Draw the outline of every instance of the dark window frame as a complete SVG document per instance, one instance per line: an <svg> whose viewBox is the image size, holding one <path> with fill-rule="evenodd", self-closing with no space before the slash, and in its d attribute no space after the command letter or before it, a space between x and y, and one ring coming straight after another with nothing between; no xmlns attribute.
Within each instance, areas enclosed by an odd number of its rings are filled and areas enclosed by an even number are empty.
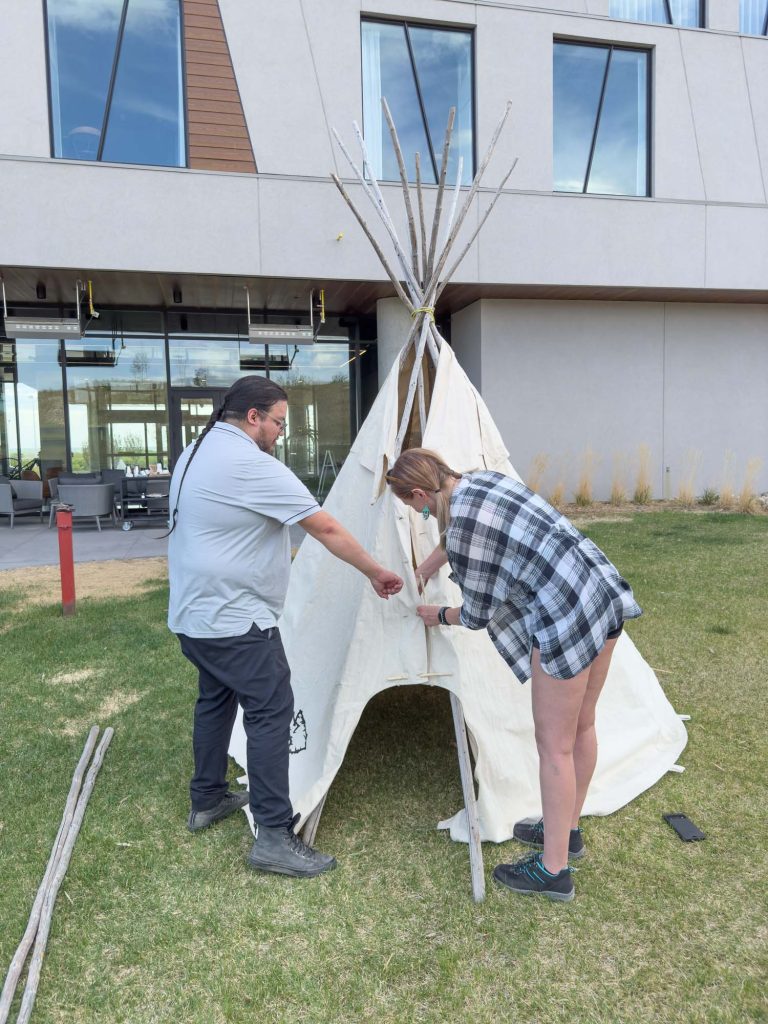
<svg viewBox="0 0 768 1024"><path fill-rule="evenodd" d="M160 167L171 169L178 167L189 168L189 122L187 76L185 53L185 29L183 0L178 0L179 8L179 42L181 61L181 84L184 113L183 135L184 139L184 165L167 165L147 164L139 162L125 164L125 166ZM94 160L82 161L94 164L103 163L102 154L105 143L114 90L129 4L129 0L124 0L113 59L113 64L107 93L97 156ZM75 159L56 155L53 122L53 103L51 71L48 0L43 0L43 16L48 108L49 144L51 159Z"/></svg>
<svg viewBox="0 0 768 1024"><path fill-rule="evenodd" d="M470 181L474 179L478 167L477 140L478 108L476 82L476 32L474 26L442 22L438 23L423 19L390 17L385 15L362 15L359 23L384 24L402 26L405 31L407 49L419 101L422 120L436 183L439 181L440 160L434 146L431 136L422 94L421 85L416 66L409 30L411 28L426 28L436 31L457 32L470 36L470 42L472 127L472 173ZM364 80L361 45L360 94L362 98ZM366 126L363 119L363 134Z"/></svg>
<svg viewBox="0 0 768 1024"><path fill-rule="evenodd" d="M620 198L653 198L652 172L653 168L653 107L654 47L639 46L595 40L586 40L570 37L553 36L553 76L554 74L554 47L558 44L595 48L609 51L592 137L582 190L578 192L553 189L554 194L563 195L616 196ZM646 110L647 114L646 135L646 190L644 195L589 192L587 190L602 112L612 55L613 51L626 51L645 54L647 61L646 90ZM553 133L555 119L553 110Z"/></svg>

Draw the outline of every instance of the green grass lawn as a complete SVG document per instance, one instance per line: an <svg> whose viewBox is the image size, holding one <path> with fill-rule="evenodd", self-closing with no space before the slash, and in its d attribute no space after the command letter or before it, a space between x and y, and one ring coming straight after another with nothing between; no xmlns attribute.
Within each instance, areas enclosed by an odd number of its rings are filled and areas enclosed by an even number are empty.
<svg viewBox="0 0 768 1024"><path fill-rule="evenodd" d="M766 753L768 517L660 512L619 523L595 523L588 531L632 583L646 615L628 628L679 712L692 715L682 775L668 774L651 790L613 816L584 822L589 854L576 874L577 899L568 905L513 896L490 882L493 865L524 854L516 843L484 846L489 894L481 906L471 901L467 849L434 830L435 822L459 808L461 799L448 699L440 690L390 689L367 709L326 805L317 844L338 857L339 869L311 882L252 874L243 863L251 838L240 814L194 837L185 829L195 678L164 625L166 593L159 586L141 598L80 602L75 619L63 620L55 606L24 608L0 590L2 669L0 736L0 970L4 971L20 938L58 826L74 768L91 724L114 725L115 735L96 785L57 906L34 1017L35 1024L58 1022L348 1022L503 1022L574 1024L767 1021ZM684 844L660 818L665 811L684 811L706 831L707 842Z"/></svg>

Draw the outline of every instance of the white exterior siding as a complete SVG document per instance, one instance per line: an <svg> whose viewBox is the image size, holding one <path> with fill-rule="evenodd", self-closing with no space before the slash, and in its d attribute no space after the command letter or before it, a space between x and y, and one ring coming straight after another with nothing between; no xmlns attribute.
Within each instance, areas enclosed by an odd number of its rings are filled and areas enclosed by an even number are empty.
<svg viewBox="0 0 768 1024"><path fill-rule="evenodd" d="M331 134L334 127L354 150L353 121L362 122L360 15L403 18L474 28L476 137L479 157L508 100L511 117L464 235L468 236L512 158L520 158L509 187L455 277L457 283L537 289L586 288L599 299L601 289L685 289L717 301L719 289L768 294L768 40L738 35L738 0L710 0L707 30L688 30L609 19L608 0L547 0L545 5L451 0L312 0L219 1L258 171L257 175L53 160L50 155L43 4L0 0L0 194L0 266L21 266L285 279L383 281L385 273L327 174L350 174ZM666 464L674 492L688 450L703 452L699 486L717 486L725 450L733 450L742 468L752 456L765 458L758 486L768 488L768 306L598 301L484 300L453 315L453 342L470 375L480 386L523 474L538 450L571 464L587 446L601 454L595 490L604 497L610 485L612 451L651 446L657 493L663 492ZM557 38L639 46L652 51L651 199L553 193L553 42ZM383 186L401 220L398 186Z"/></svg>
<svg viewBox="0 0 768 1024"><path fill-rule="evenodd" d="M695 491L722 487L727 456L732 452L733 486L741 488L750 459L764 460L756 479L765 489L768 428L768 311L765 306L713 304L482 300L452 319L452 343L477 386L477 340L480 336L481 390L519 472L526 478L537 454L550 459L542 490L548 494L562 481L572 499L585 451L591 450L596 457L595 494L606 498L611 491L615 455L623 456L631 495L636 477L639 445L649 446L654 496L675 496L696 460Z"/></svg>

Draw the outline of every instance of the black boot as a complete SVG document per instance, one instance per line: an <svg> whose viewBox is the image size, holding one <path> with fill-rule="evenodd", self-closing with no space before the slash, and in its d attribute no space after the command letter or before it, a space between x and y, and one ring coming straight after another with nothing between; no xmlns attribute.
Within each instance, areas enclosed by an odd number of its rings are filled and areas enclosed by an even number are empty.
<svg viewBox="0 0 768 1024"><path fill-rule="evenodd" d="M249 865L257 870L288 875L294 877L313 877L336 867L336 860L331 856L323 854L306 844L292 831L298 815L290 826L270 827L258 824L256 838L247 859Z"/></svg>
<svg viewBox="0 0 768 1024"><path fill-rule="evenodd" d="M246 805L249 801L249 791L240 791L238 792L227 792L220 802L212 808L205 810L191 810L188 820L188 830L194 832L206 828L215 822L227 817Z"/></svg>

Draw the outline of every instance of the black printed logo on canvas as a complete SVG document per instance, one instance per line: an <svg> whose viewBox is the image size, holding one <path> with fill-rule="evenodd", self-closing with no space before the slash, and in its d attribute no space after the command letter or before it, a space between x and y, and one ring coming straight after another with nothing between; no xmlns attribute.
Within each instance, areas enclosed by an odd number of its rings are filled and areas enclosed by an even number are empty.
<svg viewBox="0 0 768 1024"><path fill-rule="evenodd" d="M295 714L292 721L290 731L289 754L296 754L306 750L307 744L307 731L305 719L302 711L298 710Z"/></svg>

